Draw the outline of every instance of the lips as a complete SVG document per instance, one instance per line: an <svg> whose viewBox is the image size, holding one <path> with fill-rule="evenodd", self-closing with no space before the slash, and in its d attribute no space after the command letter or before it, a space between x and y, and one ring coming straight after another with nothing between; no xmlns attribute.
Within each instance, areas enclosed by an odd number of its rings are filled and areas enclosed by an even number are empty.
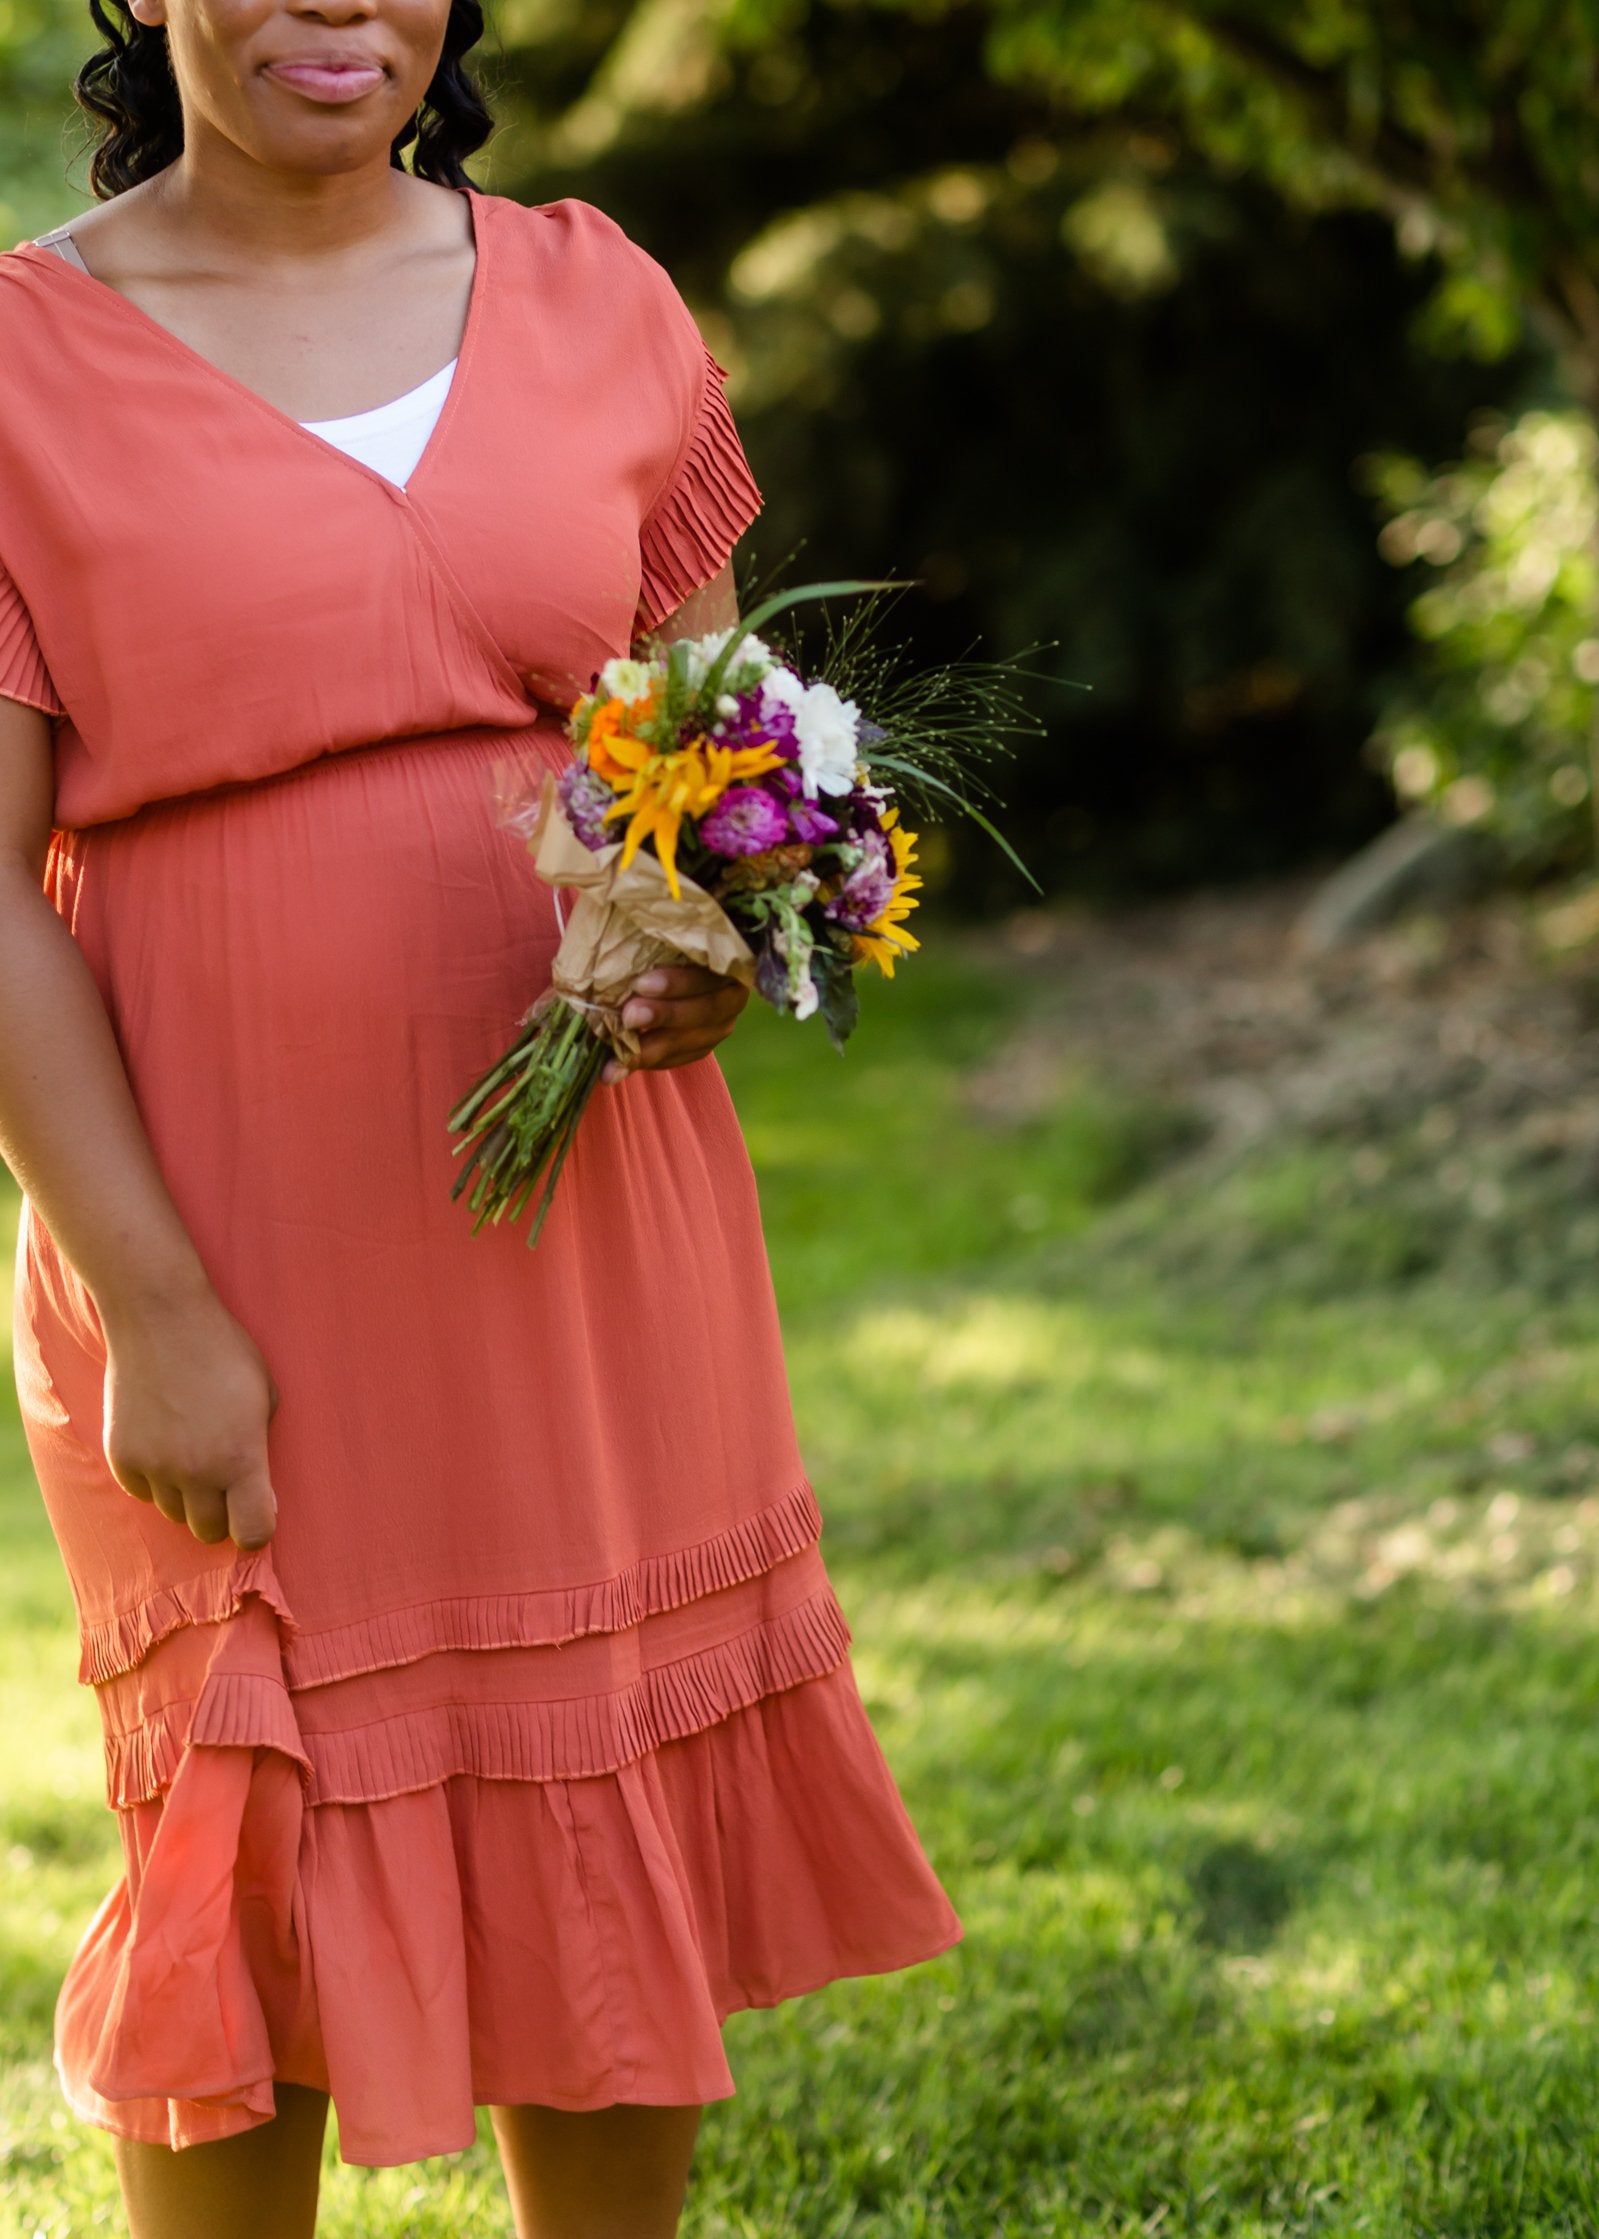
<svg viewBox="0 0 1599 2239"><path fill-rule="evenodd" d="M264 73L302 96L322 104L347 104L373 91L384 82L387 74L381 65L356 59L317 59L305 58L267 64Z"/></svg>

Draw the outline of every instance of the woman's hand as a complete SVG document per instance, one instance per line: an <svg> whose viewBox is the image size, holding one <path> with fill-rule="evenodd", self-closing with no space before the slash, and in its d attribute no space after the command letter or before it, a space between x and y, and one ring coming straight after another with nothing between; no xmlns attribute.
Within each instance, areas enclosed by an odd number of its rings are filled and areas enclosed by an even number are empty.
<svg viewBox="0 0 1599 2239"><path fill-rule="evenodd" d="M601 1077L607 1084L623 1079L629 1071L664 1069L689 1064L707 1055L730 1034L748 999L749 991L742 983L697 966L658 967L640 976L622 1010L623 1024L640 1035L640 1056L629 1066L613 1058Z"/></svg>
<svg viewBox="0 0 1599 2239"><path fill-rule="evenodd" d="M230 1537L242 1552L264 1547L274 1534L276 1505L267 1465L267 1427L279 1396L258 1349L213 1293L204 1293L179 1305L145 1305L124 1317L102 1315L108 1342L104 1444L109 1465L121 1486L209 1545Z"/></svg>

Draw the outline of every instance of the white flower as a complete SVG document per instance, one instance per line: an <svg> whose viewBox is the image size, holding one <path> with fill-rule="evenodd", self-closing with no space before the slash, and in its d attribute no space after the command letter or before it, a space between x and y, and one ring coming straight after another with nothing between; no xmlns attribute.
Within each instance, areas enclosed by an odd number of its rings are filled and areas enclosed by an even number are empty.
<svg viewBox="0 0 1599 2239"><path fill-rule="evenodd" d="M763 715L771 708L781 707L793 712L799 709L805 694L805 687L797 675L785 666L776 665L766 674L761 683L761 707Z"/></svg>
<svg viewBox="0 0 1599 2239"><path fill-rule="evenodd" d="M792 1016L799 1022L812 1016L818 1008L819 996L813 977L807 969L794 991L792 1002Z"/></svg>
<svg viewBox="0 0 1599 2239"><path fill-rule="evenodd" d="M652 680L652 670L649 664L631 658L613 658L605 663L599 674L598 686L601 693L630 705L643 698L649 690Z"/></svg>
<svg viewBox="0 0 1599 2239"><path fill-rule="evenodd" d="M859 710L854 702L842 700L832 685L818 683L806 688L793 712L804 794L813 799L819 791L835 795L850 792L855 780Z"/></svg>
<svg viewBox="0 0 1599 2239"><path fill-rule="evenodd" d="M704 681L711 667L735 633L731 627L697 639L682 641L686 652L686 674L691 688L697 689ZM764 643L753 635L745 635L737 646L726 681L730 685L736 678L762 676L775 665L775 657Z"/></svg>

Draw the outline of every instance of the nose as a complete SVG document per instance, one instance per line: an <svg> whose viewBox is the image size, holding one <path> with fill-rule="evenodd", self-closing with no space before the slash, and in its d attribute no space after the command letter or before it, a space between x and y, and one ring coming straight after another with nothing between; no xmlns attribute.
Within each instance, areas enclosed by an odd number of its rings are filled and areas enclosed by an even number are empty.
<svg viewBox="0 0 1599 2239"><path fill-rule="evenodd" d="M285 0L287 12L297 20L316 21L339 27L371 20L378 11L379 0Z"/></svg>

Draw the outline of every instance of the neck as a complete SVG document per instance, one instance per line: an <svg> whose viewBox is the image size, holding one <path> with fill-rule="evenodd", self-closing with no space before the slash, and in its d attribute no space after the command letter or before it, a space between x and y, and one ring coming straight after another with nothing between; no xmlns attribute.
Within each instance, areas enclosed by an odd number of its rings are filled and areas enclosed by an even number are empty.
<svg viewBox="0 0 1599 2239"><path fill-rule="evenodd" d="M226 139L201 127L187 132L183 154L151 184L167 226L195 247L221 250L231 262L248 260L258 266L342 257L388 234L413 210L420 184L385 161L330 175L268 170Z"/></svg>

